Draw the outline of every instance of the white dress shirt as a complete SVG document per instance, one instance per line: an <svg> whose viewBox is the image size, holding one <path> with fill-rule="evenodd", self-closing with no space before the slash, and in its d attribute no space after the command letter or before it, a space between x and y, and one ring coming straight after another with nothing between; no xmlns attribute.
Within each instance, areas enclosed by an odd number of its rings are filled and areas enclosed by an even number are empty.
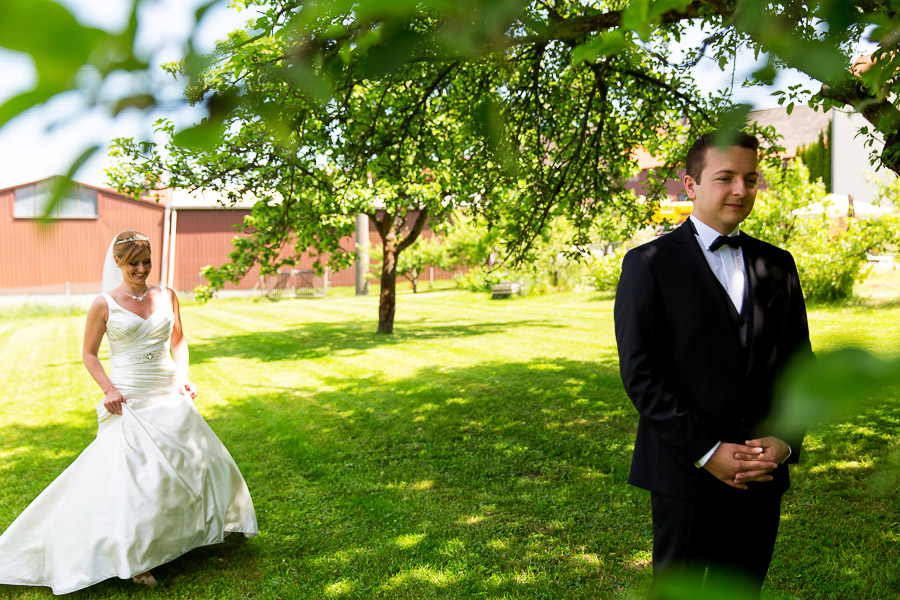
<svg viewBox="0 0 900 600"><path fill-rule="evenodd" d="M745 280L743 252L741 248L732 248L726 244L714 251L710 251L709 246L720 236L719 232L705 224L691 214L690 218L695 227L696 232L695 236L712 271L731 299L737 311L741 312L744 292ZM735 228L728 236L733 237L739 235L739 228Z"/></svg>
<svg viewBox="0 0 900 600"><path fill-rule="evenodd" d="M732 248L726 244L714 251L710 251L709 247L721 234L692 215L690 217L695 229L695 237L713 273L728 294L737 311L741 312L746 281L744 260L742 248ZM713 446L705 455L695 462L696 467L701 468L705 465L721 444L721 440ZM740 234L737 226L728 236L736 236ZM789 448L788 458L793 451Z"/></svg>

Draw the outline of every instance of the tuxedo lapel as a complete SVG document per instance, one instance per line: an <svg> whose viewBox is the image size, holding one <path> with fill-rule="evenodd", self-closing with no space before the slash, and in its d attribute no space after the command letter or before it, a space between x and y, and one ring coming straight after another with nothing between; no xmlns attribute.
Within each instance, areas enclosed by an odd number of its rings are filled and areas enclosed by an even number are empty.
<svg viewBox="0 0 900 600"><path fill-rule="evenodd" d="M756 365L756 351L759 347L759 339L766 324L766 313L777 298L773 298L771 286L767 272L769 266L759 253L754 238L748 238L751 242L744 245L743 249L745 262L745 271L752 301L752 307L751 326L748 337L749 362L748 367L748 373L751 373ZM783 293L779 289L778 293Z"/></svg>
<svg viewBox="0 0 900 600"><path fill-rule="evenodd" d="M710 334L727 338L732 350L739 355L742 351L742 343L740 335L740 329L735 322L734 315L735 309L727 293L713 272L688 222L686 222L670 234L671 241L677 245L679 254L678 263L682 267L683 279L698 294L708 295L714 308L714 314L701 314L695 315L693 322L717 329ZM684 310L692 310L689 306Z"/></svg>

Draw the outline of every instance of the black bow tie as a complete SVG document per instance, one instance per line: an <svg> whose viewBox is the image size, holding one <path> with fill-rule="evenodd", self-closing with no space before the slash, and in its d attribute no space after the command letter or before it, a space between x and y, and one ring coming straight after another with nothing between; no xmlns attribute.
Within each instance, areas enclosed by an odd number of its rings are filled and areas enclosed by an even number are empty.
<svg viewBox="0 0 900 600"><path fill-rule="evenodd" d="M732 236L727 236L719 235L709 247L709 251L715 252L724 245L727 245L734 249L742 247L742 238L740 235Z"/></svg>

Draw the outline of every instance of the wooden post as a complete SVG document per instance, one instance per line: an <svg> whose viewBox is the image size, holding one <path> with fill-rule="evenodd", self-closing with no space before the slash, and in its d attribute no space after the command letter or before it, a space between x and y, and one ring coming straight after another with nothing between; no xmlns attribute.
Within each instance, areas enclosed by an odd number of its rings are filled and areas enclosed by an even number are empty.
<svg viewBox="0 0 900 600"><path fill-rule="evenodd" d="M368 295L369 290L368 282L369 260L369 220L367 215L363 213L358 213L356 217L356 247L355 282L356 296Z"/></svg>

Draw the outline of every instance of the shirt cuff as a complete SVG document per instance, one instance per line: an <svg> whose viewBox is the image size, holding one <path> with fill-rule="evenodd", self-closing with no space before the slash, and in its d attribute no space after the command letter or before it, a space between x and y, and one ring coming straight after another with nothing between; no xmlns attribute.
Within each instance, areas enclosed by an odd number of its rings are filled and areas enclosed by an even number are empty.
<svg viewBox="0 0 900 600"><path fill-rule="evenodd" d="M721 444L721 441L716 443L714 447L707 452L707 453L694 463L695 467L700 468L704 467L709 460Z"/></svg>
<svg viewBox="0 0 900 600"><path fill-rule="evenodd" d="M788 454L782 462L781 460L781 464L783 464L789 459L792 454L792 450L790 446L788 444L788 450L789 450Z"/></svg>

